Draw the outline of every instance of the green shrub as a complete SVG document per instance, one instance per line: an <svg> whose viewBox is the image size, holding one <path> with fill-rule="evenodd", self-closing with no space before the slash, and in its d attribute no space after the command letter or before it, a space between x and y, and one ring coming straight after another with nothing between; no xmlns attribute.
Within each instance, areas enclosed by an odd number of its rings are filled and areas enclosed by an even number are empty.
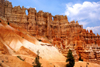
<svg viewBox="0 0 100 67"><path fill-rule="evenodd" d="M15 51L12 52L17 53Z"/></svg>
<svg viewBox="0 0 100 67"><path fill-rule="evenodd" d="M0 63L0 67L3 67L2 63Z"/></svg>
<svg viewBox="0 0 100 67"><path fill-rule="evenodd" d="M16 56L21 60L23 61L25 60L20 57L21 56Z"/></svg>
<svg viewBox="0 0 100 67"><path fill-rule="evenodd" d="M43 41L39 39L38 39L38 41Z"/></svg>
<svg viewBox="0 0 100 67"><path fill-rule="evenodd" d="M37 57L35 59L35 64L33 61L32 65L33 63L33 67L41 67L41 63L39 61L39 51L37 51Z"/></svg>
<svg viewBox="0 0 100 67"><path fill-rule="evenodd" d="M8 21L8 26L10 24Z"/></svg>
<svg viewBox="0 0 100 67"><path fill-rule="evenodd" d="M89 63L88 64L87 62L86 67L88 67Z"/></svg>

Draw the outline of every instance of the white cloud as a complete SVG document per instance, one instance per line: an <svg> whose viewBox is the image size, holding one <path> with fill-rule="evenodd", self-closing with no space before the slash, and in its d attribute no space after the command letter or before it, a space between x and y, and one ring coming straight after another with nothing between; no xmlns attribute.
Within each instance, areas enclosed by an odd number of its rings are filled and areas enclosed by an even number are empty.
<svg viewBox="0 0 100 67"><path fill-rule="evenodd" d="M35 8L36 10L36 7L25 6L27 7L25 8Z"/></svg>
<svg viewBox="0 0 100 67"><path fill-rule="evenodd" d="M85 29L89 30L93 30L93 32L98 33L100 34L100 26L96 26L94 27L88 27Z"/></svg>
<svg viewBox="0 0 100 67"><path fill-rule="evenodd" d="M79 4L74 4L70 3L66 4L66 8L65 15L66 15L70 18L72 18L69 20L74 20L72 19L80 21L87 20L87 19L92 21L92 22L96 20L100 20L99 15L100 17L100 2L90 2L86 1L81 4L77 3Z"/></svg>

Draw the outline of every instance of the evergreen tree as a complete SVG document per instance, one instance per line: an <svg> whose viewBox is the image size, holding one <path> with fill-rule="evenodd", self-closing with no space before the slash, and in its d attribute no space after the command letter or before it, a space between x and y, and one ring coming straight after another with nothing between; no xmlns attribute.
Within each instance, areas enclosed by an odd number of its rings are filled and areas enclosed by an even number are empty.
<svg viewBox="0 0 100 67"><path fill-rule="evenodd" d="M35 59L35 65L34 63L33 67L41 67L41 63L39 61L39 51L37 51L37 57Z"/></svg>
<svg viewBox="0 0 100 67"><path fill-rule="evenodd" d="M81 54L79 54L79 61L83 61L82 57L81 59Z"/></svg>
<svg viewBox="0 0 100 67"><path fill-rule="evenodd" d="M8 24L9 26L9 21Z"/></svg>
<svg viewBox="0 0 100 67"><path fill-rule="evenodd" d="M67 56L67 58L66 62L68 62L70 63L65 66L67 67L73 67L75 63L75 60L72 54L72 51L69 49Z"/></svg>

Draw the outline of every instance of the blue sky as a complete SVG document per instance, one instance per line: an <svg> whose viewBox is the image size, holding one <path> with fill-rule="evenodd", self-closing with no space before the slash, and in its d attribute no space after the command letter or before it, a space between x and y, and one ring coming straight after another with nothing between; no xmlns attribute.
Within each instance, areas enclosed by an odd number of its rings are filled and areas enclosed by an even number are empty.
<svg viewBox="0 0 100 67"><path fill-rule="evenodd" d="M99 33L100 35L100 0L76 0L78 1L74 0L7 0L11 2L12 2L13 6L19 6L17 5L24 6L27 8L32 7L32 8L36 8L37 12L40 10L43 10L44 12L48 12L52 14L53 16L56 15L67 15L69 22L73 20L77 21L78 19L79 24L82 24L84 29L92 30L90 29L92 29L95 34Z"/></svg>

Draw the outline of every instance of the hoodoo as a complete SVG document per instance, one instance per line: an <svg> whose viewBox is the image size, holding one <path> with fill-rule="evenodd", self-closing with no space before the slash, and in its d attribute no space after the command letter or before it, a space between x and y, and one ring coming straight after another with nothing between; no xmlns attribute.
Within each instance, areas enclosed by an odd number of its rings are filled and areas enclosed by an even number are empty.
<svg viewBox="0 0 100 67"><path fill-rule="evenodd" d="M6 55L9 55L9 56L8 57L12 57L10 55L12 55L13 57L10 59L16 59L15 61L17 60L25 66L32 65L33 60L32 56L33 57L35 58L38 50L40 51L40 56L43 66L47 67L48 64L50 66L48 67L53 67L54 65L58 66L62 66L56 62L53 63L53 60L56 61L65 61L65 56L66 58L69 49L72 50L73 56L74 54L75 61L78 61L79 55L80 54L81 54L81 58L85 61L100 64L100 36L99 34L95 35L92 30L89 31L85 29L83 29L83 25L79 25L78 21L74 21L74 20L70 22L68 20L68 16L58 15L53 16L51 13L40 11L37 12L35 8L25 8L23 5L22 7L18 6L13 7L11 2L10 2L6 0L0 0L0 46L1 46L0 50L0 54L5 54L4 57L0 55L0 59L6 57ZM17 59L16 58L15 55L16 56L18 56L18 55L27 62L24 63L22 62ZM50 65L48 61L46 65L43 63L49 60L51 60L50 62L51 64ZM9 64L5 63L2 65L7 65L9 66ZM28 11L28 15L26 15L26 10ZM63 63L61 64L65 64L67 63ZM29 63L28 61L29 59ZM0 62L1 64L1 60ZM12 62L11 60L10 62ZM14 66L12 66L10 65L12 67ZM19 65L20 67L20 64Z"/></svg>

